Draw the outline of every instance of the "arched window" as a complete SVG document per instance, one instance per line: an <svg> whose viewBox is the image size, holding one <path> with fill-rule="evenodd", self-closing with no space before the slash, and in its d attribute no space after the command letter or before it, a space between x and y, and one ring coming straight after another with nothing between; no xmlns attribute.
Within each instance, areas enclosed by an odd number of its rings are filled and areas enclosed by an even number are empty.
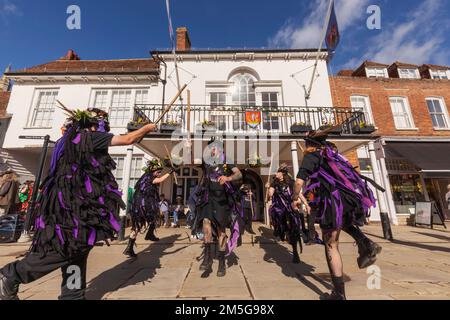
<svg viewBox="0 0 450 320"><path fill-rule="evenodd" d="M234 84L232 94L232 101L234 105L244 106L256 106L255 84L255 78L251 75L247 73L238 74L231 79Z"/></svg>

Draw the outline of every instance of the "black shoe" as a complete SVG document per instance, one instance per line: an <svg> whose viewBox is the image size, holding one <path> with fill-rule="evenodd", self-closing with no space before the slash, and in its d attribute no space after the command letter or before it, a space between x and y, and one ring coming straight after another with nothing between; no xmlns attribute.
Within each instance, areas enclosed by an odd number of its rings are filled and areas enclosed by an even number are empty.
<svg viewBox="0 0 450 320"><path fill-rule="evenodd" d="M213 245L214 244L206 244L204 245L203 260L199 268L201 271L205 271L212 272L213 256L213 251L212 253Z"/></svg>
<svg viewBox="0 0 450 320"><path fill-rule="evenodd" d="M154 235L153 230L150 230L150 228L146 235L144 240L156 242L161 240L160 239Z"/></svg>
<svg viewBox="0 0 450 320"><path fill-rule="evenodd" d="M6 300L4 301L11 300L19 300L18 296L19 284L7 279L4 275L0 273L0 300Z"/></svg>
<svg viewBox="0 0 450 320"><path fill-rule="evenodd" d="M360 269L364 269L374 264L377 258L376 256L381 253L382 249L383 248L368 238L366 238L364 239L358 243L358 247L359 257L357 258L357 262Z"/></svg>
<svg viewBox="0 0 450 320"><path fill-rule="evenodd" d="M224 277L226 274L226 269L225 256L225 252L220 252L219 255L219 264L217 273L217 277Z"/></svg>
<svg viewBox="0 0 450 320"><path fill-rule="evenodd" d="M331 294L327 293L323 294L320 299L323 300L338 300L342 301L347 300L345 296L336 292L337 291L332 291Z"/></svg>
<svg viewBox="0 0 450 320"><path fill-rule="evenodd" d="M134 248L136 240L137 239L129 239L127 246L123 254L132 258L138 257L137 256L135 252L134 253Z"/></svg>

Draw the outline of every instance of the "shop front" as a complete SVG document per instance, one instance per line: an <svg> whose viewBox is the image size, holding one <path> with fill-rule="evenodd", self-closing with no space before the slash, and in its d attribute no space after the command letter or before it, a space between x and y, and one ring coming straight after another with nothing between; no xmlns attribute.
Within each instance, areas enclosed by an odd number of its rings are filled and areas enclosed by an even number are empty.
<svg viewBox="0 0 450 320"><path fill-rule="evenodd" d="M450 212L448 202L448 186L450 183L450 141L438 140L432 141L386 141L385 149L386 155L386 162L392 193L392 198L396 211L397 215L415 214L415 208L416 202L431 201L435 202L441 213L448 219L450 218Z"/></svg>

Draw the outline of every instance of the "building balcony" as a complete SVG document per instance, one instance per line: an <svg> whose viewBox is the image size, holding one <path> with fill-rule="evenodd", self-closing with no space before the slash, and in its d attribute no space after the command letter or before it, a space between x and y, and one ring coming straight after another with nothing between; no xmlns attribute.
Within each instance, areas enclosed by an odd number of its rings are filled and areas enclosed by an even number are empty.
<svg viewBox="0 0 450 320"><path fill-rule="evenodd" d="M223 105L219 106L201 105L192 105L189 112L187 106L175 105L163 119L160 125L160 133L170 133L175 130L180 133L193 133L204 132L222 134L246 135L253 134L281 135L304 134L311 130L322 129L340 124L338 128L330 133L337 135L368 134L374 132L374 127L366 121L364 113L342 108L330 108L295 106L266 107L262 106L237 106ZM152 104L137 104L134 109L133 121L129 126L129 130L137 129L142 122L154 122L163 112L165 106Z"/></svg>

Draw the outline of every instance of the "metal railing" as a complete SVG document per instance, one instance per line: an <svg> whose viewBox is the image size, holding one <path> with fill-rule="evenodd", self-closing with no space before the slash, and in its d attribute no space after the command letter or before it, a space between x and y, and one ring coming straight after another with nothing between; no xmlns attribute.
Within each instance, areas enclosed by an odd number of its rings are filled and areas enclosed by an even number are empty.
<svg viewBox="0 0 450 320"><path fill-rule="evenodd" d="M177 124L183 132L201 130L236 133L259 132L286 134L290 134L293 125L314 130L328 126L333 126L340 123L342 127L337 130L344 134L353 134L355 129L364 126L370 126L363 112L342 108L332 108L289 106L270 107L258 106L238 106L222 105L218 106L202 105L192 105L189 117L188 118L186 106L175 105L163 119L162 124ZM155 104L136 104L134 110L133 122L152 121L158 118L164 110L164 106ZM187 119L191 119L188 126Z"/></svg>

